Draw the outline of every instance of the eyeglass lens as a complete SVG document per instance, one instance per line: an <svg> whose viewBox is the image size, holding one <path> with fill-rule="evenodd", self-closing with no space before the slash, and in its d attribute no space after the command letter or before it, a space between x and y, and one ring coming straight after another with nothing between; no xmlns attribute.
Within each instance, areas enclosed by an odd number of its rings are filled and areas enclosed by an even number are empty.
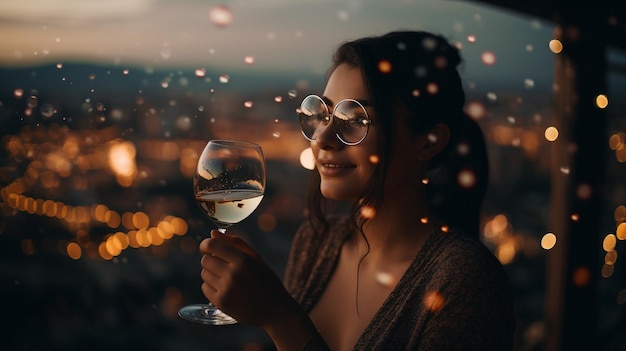
<svg viewBox="0 0 626 351"><path fill-rule="evenodd" d="M370 122L367 113L362 105L355 100L347 99L339 102L335 107L333 111L333 128L338 138L344 143L348 145L354 145L359 143L364 139L367 134ZM325 102L319 96L311 95L304 99L299 110L300 123L302 131L305 137L310 140L315 140L317 136L328 124L330 120L330 112Z"/></svg>

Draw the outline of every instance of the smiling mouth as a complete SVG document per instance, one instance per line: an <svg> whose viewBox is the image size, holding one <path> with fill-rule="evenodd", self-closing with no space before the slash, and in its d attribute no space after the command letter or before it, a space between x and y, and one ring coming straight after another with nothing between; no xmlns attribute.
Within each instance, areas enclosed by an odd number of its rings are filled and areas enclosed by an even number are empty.
<svg viewBox="0 0 626 351"><path fill-rule="evenodd" d="M346 164L324 163L320 163L320 167L319 169L320 175L328 177L334 177L348 174L350 172L356 168L356 166L351 164Z"/></svg>
<svg viewBox="0 0 626 351"><path fill-rule="evenodd" d="M321 165L327 168L354 168L351 166L347 165L335 164L331 164L325 163Z"/></svg>

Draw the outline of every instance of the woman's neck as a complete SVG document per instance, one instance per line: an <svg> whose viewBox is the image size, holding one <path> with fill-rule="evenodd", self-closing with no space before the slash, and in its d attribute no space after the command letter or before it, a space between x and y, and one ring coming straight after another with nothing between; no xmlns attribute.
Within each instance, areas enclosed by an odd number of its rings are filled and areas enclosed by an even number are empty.
<svg viewBox="0 0 626 351"><path fill-rule="evenodd" d="M414 193L404 191L393 196L386 196L381 205L377 208L373 217L366 221L362 227L363 236L356 234L355 239L361 247L363 244L372 256L381 255L387 258L394 257L401 259L414 257L438 223L425 205L424 193L418 191Z"/></svg>

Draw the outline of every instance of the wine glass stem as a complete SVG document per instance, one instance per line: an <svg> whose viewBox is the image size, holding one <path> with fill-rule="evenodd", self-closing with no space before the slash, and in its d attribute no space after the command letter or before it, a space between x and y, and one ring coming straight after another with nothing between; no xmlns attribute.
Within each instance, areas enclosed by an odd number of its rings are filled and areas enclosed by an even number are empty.
<svg viewBox="0 0 626 351"><path fill-rule="evenodd" d="M225 234L226 232L226 228L219 228L217 229L220 233Z"/></svg>

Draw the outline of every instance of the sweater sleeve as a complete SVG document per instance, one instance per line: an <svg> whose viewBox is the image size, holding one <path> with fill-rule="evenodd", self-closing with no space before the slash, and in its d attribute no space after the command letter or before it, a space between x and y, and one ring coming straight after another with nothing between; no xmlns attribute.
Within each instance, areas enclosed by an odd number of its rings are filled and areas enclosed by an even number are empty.
<svg viewBox="0 0 626 351"><path fill-rule="evenodd" d="M306 253L307 252L306 248L310 246L311 229L307 223L303 223L299 228L293 238L285 270L284 279L284 284L287 290L297 299L297 295L300 293L298 287L303 287L303 278L305 277L304 268L308 265L302 253Z"/></svg>

